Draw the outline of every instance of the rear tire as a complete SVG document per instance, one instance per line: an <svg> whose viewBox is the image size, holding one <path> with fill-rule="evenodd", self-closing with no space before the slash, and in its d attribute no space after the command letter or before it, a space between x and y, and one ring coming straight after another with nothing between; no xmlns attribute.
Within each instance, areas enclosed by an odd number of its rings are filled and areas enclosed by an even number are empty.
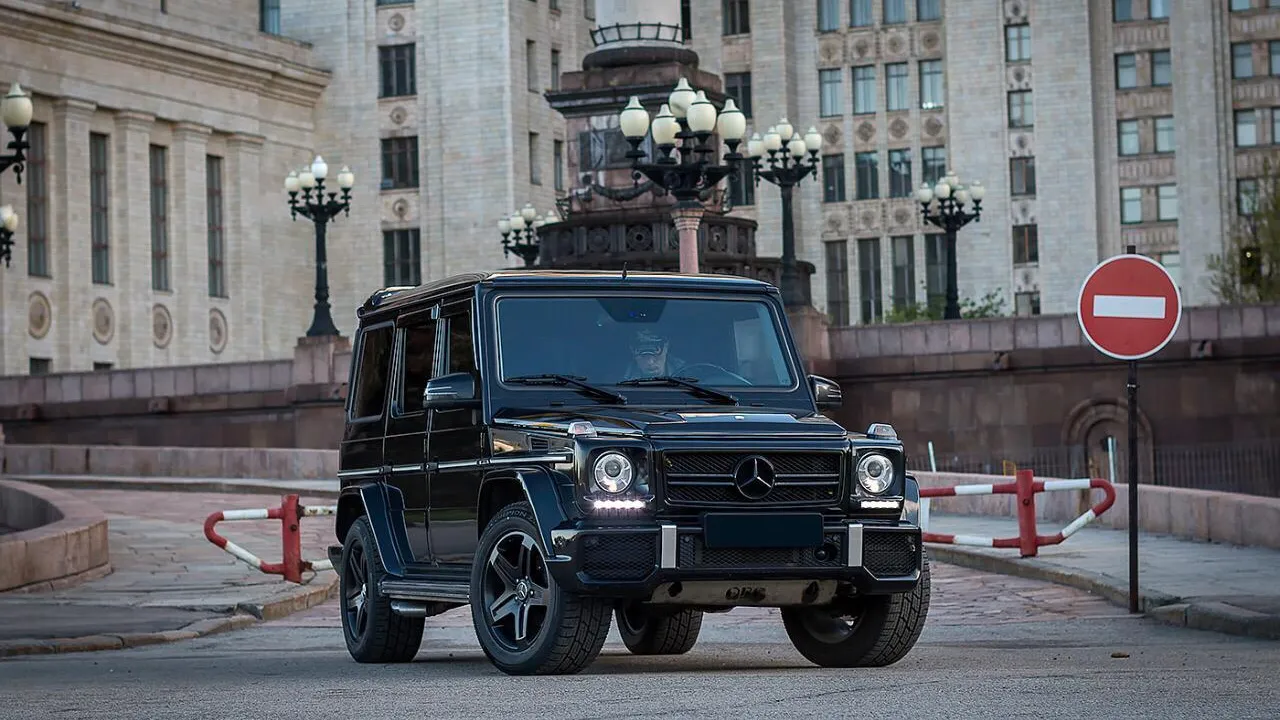
<svg viewBox="0 0 1280 720"><path fill-rule="evenodd" d="M379 556L368 519L360 516L350 527L344 541L339 568L343 634L349 654L359 663L401 663L413 660L420 647L424 629L424 619L401 616L391 609L390 599L380 594L379 586L386 573Z"/></svg>
<svg viewBox="0 0 1280 720"><path fill-rule="evenodd" d="M699 635L704 613L696 610L683 610L672 613L658 613L641 606L637 603L623 602L614 610L620 636L628 649L635 655L669 655L686 653L694 647Z"/></svg>
<svg viewBox="0 0 1280 720"><path fill-rule="evenodd" d="M795 648L808 660L822 667L838 668L887 666L899 661L914 647L926 622L931 594L929 561L926 553L922 558L922 571L920 581L912 591L893 595L863 597L839 607L805 608L782 608L781 613L786 631Z"/></svg>

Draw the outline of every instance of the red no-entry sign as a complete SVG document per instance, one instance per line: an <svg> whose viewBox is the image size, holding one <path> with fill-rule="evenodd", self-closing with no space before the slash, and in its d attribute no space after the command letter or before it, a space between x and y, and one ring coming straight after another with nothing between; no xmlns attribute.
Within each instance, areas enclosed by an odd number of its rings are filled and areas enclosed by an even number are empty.
<svg viewBox="0 0 1280 720"><path fill-rule="evenodd" d="M1138 360L1155 354L1171 340L1179 325L1182 311L1180 292L1173 279L1164 267L1152 259L1136 254L1124 254L1104 260L1093 269L1082 285L1078 300L1078 319L1086 339L1102 353L1120 360Z"/></svg>

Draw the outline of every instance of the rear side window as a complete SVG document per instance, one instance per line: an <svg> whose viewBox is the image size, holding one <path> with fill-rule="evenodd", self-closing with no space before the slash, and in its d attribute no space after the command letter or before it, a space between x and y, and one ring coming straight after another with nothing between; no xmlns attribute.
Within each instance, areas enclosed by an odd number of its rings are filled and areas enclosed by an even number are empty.
<svg viewBox="0 0 1280 720"><path fill-rule="evenodd" d="M436 337L436 320L429 320L404 328L403 389L402 407L405 414L421 412L423 408L423 396L428 381L432 375Z"/></svg>
<svg viewBox="0 0 1280 720"><path fill-rule="evenodd" d="M360 347L360 354L355 386L352 391L352 417L357 418L369 418L381 416L383 412L390 366L393 335L392 327L388 325L363 332Z"/></svg>

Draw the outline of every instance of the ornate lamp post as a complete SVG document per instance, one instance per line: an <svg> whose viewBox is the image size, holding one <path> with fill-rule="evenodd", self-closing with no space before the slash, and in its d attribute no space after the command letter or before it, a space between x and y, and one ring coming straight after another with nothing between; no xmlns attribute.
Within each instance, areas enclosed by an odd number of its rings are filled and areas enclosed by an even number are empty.
<svg viewBox="0 0 1280 720"><path fill-rule="evenodd" d="M285 181L285 188L289 196L289 204L293 221L299 214L312 220L315 226L316 266L315 301L312 324L306 333L306 337L338 336L339 332L332 318L330 306L327 273L326 224L340 213L349 214L350 190L354 184L354 177L349 168L344 166L338 174L337 181L342 195L330 190L326 200L324 183L329 168L320 155L316 157L309 169L291 172ZM298 197L300 189L302 194L300 203Z"/></svg>
<svg viewBox="0 0 1280 720"><path fill-rule="evenodd" d="M962 185L955 173L949 172L932 190L924 182L916 193L924 220L944 230L947 243L947 281L944 319L959 319L956 240L957 231L972 221L979 220L981 212L981 200L986 191L979 181L969 186ZM972 212L967 212L964 207L972 201Z"/></svg>
<svg viewBox="0 0 1280 720"><path fill-rule="evenodd" d="M0 206L0 257L4 262L6 267L10 266L14 242L13 235L19 225L19 217L10 205Z"/></svg>
<svg viewBox="0 0 1280 720"><path fill-rule="evenodd" d="M811 173L818 179L819 161L818 155L822 145L822 138L815 127L811 127L802 139L785 117L776 126L769 128L763 139L756 132L748 142L748 154L753 164L755 185L761 178L780 188L782 207L782 261L780 290L786 307L801 306L808 302L801 292L797 275L792 196L792 188ZM762 169L761 160L767 152L768 170ZM806 151L810 156L805 159Z"/></svg>
<svg viewBox="0 0 1280 720"><path fill-rule="evenodd" d="M12 166L19 184L21 183L21 176L26 158L25 152L30 145L23 139L32 119L33 108L30 96L23 92L18 83L14 83L0 106L0 119L14 137L7 147L15 152L9 155L0 155L0 172Z"/></svg>
<svg viewBox="0 0 1280 720"><path fill-rule="evenodd" d="M526 267L532 267L540 252L538 230L545 224L560 222L554 211L549 211L545 217L540 217L532 204L527 203L522 209L509 217L498 221L498 228L502 236L504 257L514 253L524 261Z"/></svg>
<svg viewBox="0 0 1280 720"><path fill-rule="evenodd" d="M635 95L620 114L620 127L632 148L626 155L632 160L633 174L637 181L643 176L670 192L678 201L672 213L680 238L680 273L695 273L699 272L697 232L704 209L700 199L703 192L717 184L746 159L736 151L746 129L745 117L730 98L720 114L702 91L694 91L682 77L653 120ZM729 149L724 165L706 159L717 150L708 140L717 131ZM640 147L650 127L660 156L653 162L641 162L647 155ZM676 159L677 146L681 151Z"/></svg>

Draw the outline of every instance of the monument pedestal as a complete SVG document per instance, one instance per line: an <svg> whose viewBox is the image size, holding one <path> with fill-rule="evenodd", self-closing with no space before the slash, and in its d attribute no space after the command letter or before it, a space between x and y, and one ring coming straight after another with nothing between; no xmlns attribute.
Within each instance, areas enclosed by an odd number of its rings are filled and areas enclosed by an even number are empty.
<svg viewBox="0 0 1280 720"><path fill-rule="evenodd" d="M294 410L294 446L300 448L337 449L341 441L344 424L343 417L352 355L350 339L343 336L304 337L299 338L294 353L293 376L288 399Z"/></svg>
<svg viewBox="0 0 1280 720"><path fill-rule="evenodd" d="M835 368L832 359L828 323L825 315L810 304L787 309L788 320L795 343L805 365L806 372L826 376L834 373Z"/></svg>

